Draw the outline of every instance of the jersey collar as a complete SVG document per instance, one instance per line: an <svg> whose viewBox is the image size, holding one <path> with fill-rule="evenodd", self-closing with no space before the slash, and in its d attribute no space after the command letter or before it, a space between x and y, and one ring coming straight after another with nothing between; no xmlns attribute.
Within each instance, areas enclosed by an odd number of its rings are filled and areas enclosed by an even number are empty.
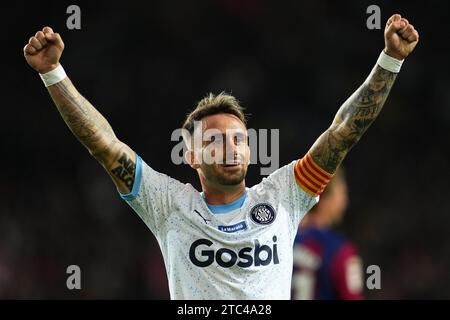
<svg viewBox="0 0 450 320"><path fill-rule="evenodd" d="M243 195L239 198L230 203L223 205L212 205L207 203L203 192L201 192L201 195L205 202L207 206L213 214L222 214L230 212L238 209L241 208L247 196L247 190L246 190Z"/></svg>

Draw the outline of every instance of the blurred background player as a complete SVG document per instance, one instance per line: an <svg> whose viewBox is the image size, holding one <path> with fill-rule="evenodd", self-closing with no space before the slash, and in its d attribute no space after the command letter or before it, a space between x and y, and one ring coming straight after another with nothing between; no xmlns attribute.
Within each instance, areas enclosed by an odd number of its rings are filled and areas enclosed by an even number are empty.
<svg viewBox="0 0 450 320"><path fill-rule="evenodd" d="M294 246L294 265L292 283L292 299L300 300L323 299L363 299L363 282L362 263L355 245L333 231L332 227L341 222L348 205L348 192L344 172L340 169L322 194L319 202L304 218L301 222Z"/></svg>

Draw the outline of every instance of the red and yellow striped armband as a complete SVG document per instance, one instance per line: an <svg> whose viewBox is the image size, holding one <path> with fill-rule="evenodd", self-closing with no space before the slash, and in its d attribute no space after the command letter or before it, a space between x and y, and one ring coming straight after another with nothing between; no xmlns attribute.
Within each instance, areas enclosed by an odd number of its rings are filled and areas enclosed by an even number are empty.
<svg viewBox="0 0 450 320"><path fill-rule="evenodd" d="M294 169L295 179L297 184L306 192L312 196L317 196L321 194L331 179L333 175L327 172L318 166L313 160L310 154L308 152L304 157L296 162Z"/></svg>

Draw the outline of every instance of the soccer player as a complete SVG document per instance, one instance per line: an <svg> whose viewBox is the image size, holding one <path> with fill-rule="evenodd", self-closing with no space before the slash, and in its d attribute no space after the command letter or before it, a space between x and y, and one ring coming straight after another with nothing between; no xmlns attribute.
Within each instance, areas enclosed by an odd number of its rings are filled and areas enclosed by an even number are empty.
<svg viewBox="0 0 450 320"><path fill-rule="evenodd" d="M299 230L294 245L294 266L292 284L292 298L302 300L343 299L348 300L363 299L363 277L361 260L354 245L330 229L342 220L348 203L348 196L347 187L343 171L338 169L327 187L321 195L319 203L314 206L301 222Z"/></svg>
<svg viewBox="0 0 450 320"><path fill-rule="evenodd" d="M285 165L251 188L246 188L245 179L250 157L245 118L239 104L234 97L224 94L207 96L187 118L184 125L184 137L189 150L186 154L187 161L198 173L203 192L154 170L127 145L118 138L107 121L77 90L67 76L59 61L65 46L60 35L47 26L36 33L24 48L25 58L29 65L40 74L60 114L73 133L110 175L120 194L142 219L157 238L164 258L172 299L290 299L293 259L293 244L299 222L310 208L318 201L319 196L346 155L378 115L392 87L402 62L413 50L418 42L418 33L407 20L396 14L388 20L385 30L385 47L367 80L340 108L330 127L322 134L303 158Z"/></svg>

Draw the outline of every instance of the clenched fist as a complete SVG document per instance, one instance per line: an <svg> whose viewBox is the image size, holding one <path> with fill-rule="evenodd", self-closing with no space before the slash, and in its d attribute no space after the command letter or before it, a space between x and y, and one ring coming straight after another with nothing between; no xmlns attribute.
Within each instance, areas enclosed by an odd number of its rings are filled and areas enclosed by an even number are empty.
<svg viewBox="0 0 450 320"><path fill-rule="evenodd" d="M389 18L387 22L384 35L385 37L385 52L389 55L397 59L402 60L404 59L413 51L419 40L419 34L409 22L407 19L403 18L399 14L395 14Z"/></svg>
<svg viewBox="0 0 450 320"><path fill-rule="evenodd" d="M28 64L35 70L42 74L46 73L56 68L59 64L59 60L64 49L64 44L59 34L54 32L50 27L44 27L42 31L38 31L35 36L30 38L28 43L23 49L25 58Z"/></svg>

